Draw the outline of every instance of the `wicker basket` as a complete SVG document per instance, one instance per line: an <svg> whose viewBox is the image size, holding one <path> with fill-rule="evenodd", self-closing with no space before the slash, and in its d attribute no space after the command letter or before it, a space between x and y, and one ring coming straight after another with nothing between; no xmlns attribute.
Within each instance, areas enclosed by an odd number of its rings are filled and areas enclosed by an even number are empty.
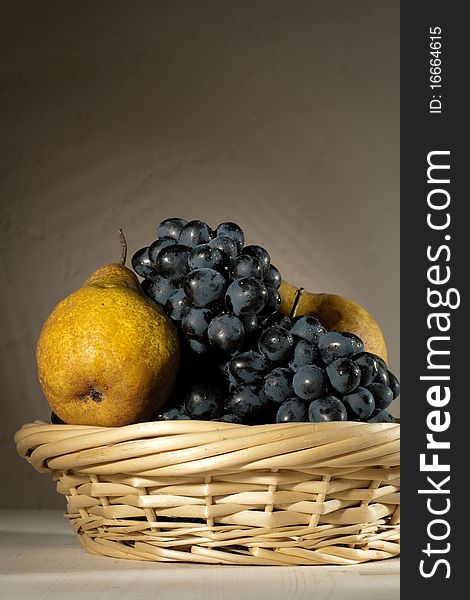
<svg viewBox="0 0 470 600"><path fill-rule="evenodd" d="M57 491L67 497L67 515L83 546L89 551L111 557L164 562L173 561L222 564L287 565L350 564L393 557L399 554L399 463L400 425L393 423L368 424L355 422L278 424L247 426L213 422L181 420L143 423L115 428L48 424L40 421L25 425L14 435L18 452L40 472L50 472L57 483Z"/></svg>

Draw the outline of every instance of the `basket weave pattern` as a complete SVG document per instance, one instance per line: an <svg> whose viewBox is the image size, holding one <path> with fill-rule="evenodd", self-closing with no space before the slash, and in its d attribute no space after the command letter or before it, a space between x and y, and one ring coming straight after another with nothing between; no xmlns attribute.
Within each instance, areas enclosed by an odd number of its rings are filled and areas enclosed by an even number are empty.
<svg viewBox="0 0 470 600"><path fill-rule="evenodd" d="M57 491L66 496L68 517L82 544L88 551L113 557L152 561L172 561L225 564L285 565L348 564L393 557L399 553L399 455L400 425L391 423L299 423L250 426L185 420L143 423L116 428L48 424L39 422L24 425L15 436L18 452L39 471L51 473L57 484Z"/></svg>

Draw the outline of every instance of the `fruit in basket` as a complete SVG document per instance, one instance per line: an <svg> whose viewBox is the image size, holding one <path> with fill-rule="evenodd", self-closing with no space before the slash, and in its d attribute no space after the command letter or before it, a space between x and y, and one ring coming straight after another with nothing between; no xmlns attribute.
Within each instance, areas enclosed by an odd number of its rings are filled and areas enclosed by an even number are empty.
<svg viewBox="0 0 470 600"><path fill-rule="evenodd" d="M350 409L351 413L356 417L360 419L366 419L371 416L375 409L375 401L373 396L369 390L359 387L357 387L355 392L344 396L343 401L346 407Z"/></svg>
<svg viewBox="0 0 470 600"><path fill-rule="evenodd" d="M327 366L326 371L332 387L338 392L342 394L347 394L354 390L359 386L361 379L361 371L359 366L353 361L346 357L344 358L338 358Z"/></svg>
<svg viewBox="0 0 470 600"><path fill-rule="evenodd" d="M209 383L201 384L192 386L186 395L184 403L185 411L191 418L196 419L209 420L219 417L223 411L223 395L220 390L216 385Z"/></svg>
<svg viewBox="0 0 470 600"><path fill-rule="evenodd" d="M224 405L225 412L237 415L243 424L256 424L268 422L267 416L272 408L271 404L268 398L259 393L256 387L247 385L234 388Z"/></svg>
<svg viewBox="0 0 470 600"><path fill-rule="evenodd" d="M308 421L308 403L298 398L294 397L286 400L281 404L276 414L276 422L280 423L287 422L297 422Z"/></svg>
<svg viewBox="0 0 470 600"><path fill-rule="evenodd" d="M135 274L124 266L125 256L124 250L120 263L105 265L93 273L80 288L59 303L54 309L43 326L37 345L37 362L40 384L53 412L66 423L107 426L119 426L146 420L167 400L176 379L179 361L179 341L175 325L156 304L145 296Z"/></svg>
<svg viewBox="0 0 470 600"><path fill-rule="evenodd" d="M366 350L381 357L385 362L387 358L387 350L382 331L373 317L360 305L340 295L309 292L302 290L296 312L297 315L315 315L327 329L353 333L363 341ZM280 311L289 315L299 288L283 280L279 289L281 300Z"/></svg>
<svg viewBox="0 0 470 600"><path fill-rule="evenodd" d="M309 417L310 421L317 422L340 421L347 420L347 411L343 402L338 397L331 395L327 396L311 403L309 407Z"/></svg>
<svg viewBox="0 0 470 600"><path fill-rule="evenodd" d="M387 369L385 343L379 326L364 308L345 298L331 294L312 294L298 289L284 281L266 249L258 245L245 245L244 231L236 223L226 222L213 229L207 223L176 218L163 221L157 228L157 239L134 255L132 263L136 272L143 277L142 288L147 295L164 308L177 327L185 357L181 372L181 384L175 397L156 417L163 419L200 418L248 424L267 422L354 420L387 420L392 418L385 409L399 393L399 380ZM216 381L218 392L200 392ZM181 398L193 398L194 407L187 401L181 406Z"/></svg>
<svg viewBox="0 0 470 600"><path fill-rule="evenodd" d="M296 396L305 400L315 400L321 398L326 395L328 383L325 371L323 368L314 364L307 365L298 370L293 376L293 386Z"/></svg>

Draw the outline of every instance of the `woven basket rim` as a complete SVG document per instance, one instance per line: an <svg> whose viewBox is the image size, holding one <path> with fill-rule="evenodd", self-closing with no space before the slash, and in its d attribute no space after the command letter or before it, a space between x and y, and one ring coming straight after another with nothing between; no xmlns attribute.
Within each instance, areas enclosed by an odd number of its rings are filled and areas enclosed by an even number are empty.
<svg viewBox="0 0 470 600"><path fill-rule="evenodd" d="M384 464L399 465L400 423L367 423L350 421L314 423L281 423L251 426L211 421L176 420L139 423L120 427L106 427L52 424L40 421L24 424L14 435L18 453L30 462L39 472L90 467L96 474L111 473L113 465L126 468L126 472L140 472L166 474L172 464L179 475L203 468L207 470L234 467L238 464L248 469L247 462L257 468L301 467L325 457L329 458L331 466L348 462L348 456L354 457L351 463L366 460L370 465L374 457L386 459Z"/></svg>

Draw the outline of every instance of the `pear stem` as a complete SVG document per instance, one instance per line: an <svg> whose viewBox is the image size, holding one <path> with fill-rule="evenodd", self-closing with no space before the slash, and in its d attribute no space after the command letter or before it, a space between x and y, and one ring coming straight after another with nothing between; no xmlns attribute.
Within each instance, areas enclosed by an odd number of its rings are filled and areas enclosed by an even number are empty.
<svg viewBox="0 0 470 600"><path fill-rule="evenodd" d="M300 302L301 296L304 289L305 288L301 287L297 289L293 304L289 316L291 319L295 317L298 306Z"/></svg>
<svg viewBox="0 0 470 600"><path fill-rule="evenodd" d="M125 266L125 264L127 256L127 242L124 234L122 229L120 227L119 232L119 237L121 245L121 256L119 262L122 266Z"/></svg>

